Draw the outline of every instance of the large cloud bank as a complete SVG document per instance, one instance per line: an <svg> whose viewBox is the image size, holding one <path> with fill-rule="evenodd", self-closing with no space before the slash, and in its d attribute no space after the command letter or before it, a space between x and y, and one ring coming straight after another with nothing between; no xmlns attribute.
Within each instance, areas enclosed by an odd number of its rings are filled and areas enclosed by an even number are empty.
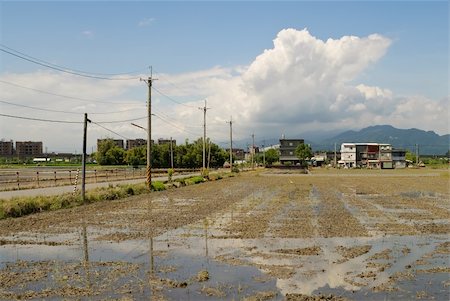
<svg viewBox="0 0 450 301"><path fill-rule="evenodd" d="M234 77L224 76L215 78L213 94L209 96L210 106L215 109L210 111L217 120L232 114L245 132L258 131L260 137L278 137L283 133L294 135L316 130L357 128L377 124L390 124L400 127L416 127L446 132L448 128L447 99L438 102L421 97L402 97L394 95L390 90L384 88L368 86L361 83L355 84L359 76L385 54L391 42L388 38L375 34L365 37L345 36L339 39L330 39L323 41L314 37L306 30L284 29L275 38L273 48L266 50L260 55L246 68L240 68L240 74ZM226 75L232 72L223 70Z"/></svg>
<svg viewBox="0 0 450 301"><path fill-rule="evenodd" d="M229 135L227 121L233 116L234 125L233 130L235 139L249 138L252 133L261 139L279 138L282 133L291 138L312 131L356 129L377 124L389 124L402 128L414 127L426 130L433 130L441 134L449 133L448 94L438 100L419 95L395 95L395 87L376 87L360 81L361 76L365 73L385 55L392 41L378 33L365 37L345 36L338 39L320 40L305 30L286 29L279 32L273 42L273 48L265 50L248 65L225 68L219 66L206 70L180 74L155 74L160 79L154 83L153 106L156 117L153 122L153 138L174 136L180 142L186 138L195 139L202 135L203 112L197 108L203 106L202 99L207 99L209 109L207 114L208 136L217 142L227 142ZM76 95L83 98L106 99L118 104L91 103L63 100L14 87L2 85L1 99L32 106L78 112L93 111L97 112L124 111L114 115L93 115L94 120L125 120L145 116L146 87L143 83L126 81L100 82L47 71L40 71L35 73L21 74L2 74L0 79L66 95ZM2 138L18 140L42 140L50 149L79 150L81 135L80 126L39 124L30 128L26 122L1 119ZM144 137L145 133L127 123L107 124L108 128L128 138ZM89 133L90 147L95 147L95 139L108 136L118 138L101 128L92 126ZM31 116L25 108L14 108L2 103L2 113ZM61 113L57 116L48 113L33 111L34 116L61 119ZM177 105L159 92L185 104ZM141 125L146 125L145 120L140 120ZM72 119L67 114L64 119ZM72 137L64 140L65 136Z"/></svg>

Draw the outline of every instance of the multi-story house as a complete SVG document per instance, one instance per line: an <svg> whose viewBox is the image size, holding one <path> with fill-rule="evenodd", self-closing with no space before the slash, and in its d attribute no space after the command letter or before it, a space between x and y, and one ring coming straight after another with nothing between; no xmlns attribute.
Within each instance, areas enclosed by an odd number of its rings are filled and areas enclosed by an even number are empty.
<svg viewBox="0 0 450 301"><path fill-rule="evenodd" d="M295 155L295 151L298 146L299 145L304 143L304 139L286 139L282 138L284 139L280 139L280 146L279 150L280 154L280 162L281 164L285 164L289 162L294 165L300 162L299 158Z"/></svg>

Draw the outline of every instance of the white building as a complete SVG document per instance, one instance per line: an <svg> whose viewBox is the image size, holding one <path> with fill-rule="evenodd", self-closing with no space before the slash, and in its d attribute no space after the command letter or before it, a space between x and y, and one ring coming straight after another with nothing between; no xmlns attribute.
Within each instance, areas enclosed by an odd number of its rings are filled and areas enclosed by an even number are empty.
<svg viewBox="0 0 450 301"><path fill-rule="evenodd" d="M354 143L344 143L342 144L341 145L341 151L340 149L341 155L341 160L337 163L341 166L347 168L351 168L356 167L356 144Z"/></svg>

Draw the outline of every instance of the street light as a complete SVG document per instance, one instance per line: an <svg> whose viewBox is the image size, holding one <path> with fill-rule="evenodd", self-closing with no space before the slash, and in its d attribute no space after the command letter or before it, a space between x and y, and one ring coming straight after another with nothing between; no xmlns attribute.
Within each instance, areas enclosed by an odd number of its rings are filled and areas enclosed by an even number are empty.
<svg viewBox="0 0 450 301"><path fill-rule="evenodd" d="M140 128L146 131L146 132L149 131L145 128L139 125L132 123L130 124L136 127Z"/></svg>
<svg viewBox="0 0 450 301"><path fill-rule="evenodd" d="M151 141L149 140L147 142L147 166L146 164L147 170L147 180L149 189L151 192ZM148 135L147 139L151 139L150 138L150 135L148 129L133 123L130 124L146 131ZM153 115L152 113L151 115Z"/></svg>

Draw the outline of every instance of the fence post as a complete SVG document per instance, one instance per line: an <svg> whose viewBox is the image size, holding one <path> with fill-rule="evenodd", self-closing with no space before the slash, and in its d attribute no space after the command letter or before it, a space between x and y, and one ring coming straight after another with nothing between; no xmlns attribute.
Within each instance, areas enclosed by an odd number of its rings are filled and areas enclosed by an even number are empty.
<svg viewBox="0 0 450 301"><path fill-rule="evenodd" d="M79 174L80 169L77 169L77 173L76 173L74 186L73 193L74 194L76 193L78 180Z"/></svg>
<svg viewBox="0 0 450 301"><path fill-rule="evenodd" d="M106 183L108 180L108 170L105 170Z"/></svg>
<svg viewBox="0 0 450 301"><path fill-rule="evenodd" d="M36 174L37 178L36 176L37 182L38 189L40 187L39 183L40 185L39 180L39 171L37 171Z"/></svg>
<svg viewBox="0 0 450 301"><path fill-rule="evenodd" d="M95 183L97 183L97 173L96 169L94 169Z"/></svg>
<svg viewBox="0 0 450 301"><path fill-rule="evenodd" d="M72 184L71 171L70 169L69 171L69 176L70 186Z"/></svg>
<svg viewBox="0 0 450 301"><path fill-rule="evenodd" d="M17 186L19 191L20 189L20 183L19 176L19 172L16 172L17 182Z"/></svg>
<svg viewBox="0 0 450 301"><path fill-rule="evenodd" d="M54 184L56 187L57 180L56 175L56 171L54 171Z"/></svg>

